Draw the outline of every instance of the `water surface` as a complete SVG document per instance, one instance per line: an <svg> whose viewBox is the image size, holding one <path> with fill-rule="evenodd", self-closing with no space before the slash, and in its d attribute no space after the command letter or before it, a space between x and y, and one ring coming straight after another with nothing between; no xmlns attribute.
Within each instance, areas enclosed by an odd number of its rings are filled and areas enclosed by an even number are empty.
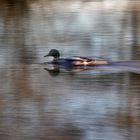
<svg viewBox="0 0 140 140"><path fill-rule="evenodd" d="M117 1L84 1L80 0L72 1L58 1L60 0L48 1L39 0L33 1L29 0L19 1L0 0L0 138L3 140L55 140L126 140L140 140L140 132L140 76L138 72L140 67L139 63L130 65L129 67L110 67L96 68L91 71L77 72L61 70L51 71L45 71L46 66L42 64L46 61L43 57L50 49L55 48L59 49L63 57L75 55L90 56L99 56L113 61L128 60L140 60L140 26L139 2Z"/></svg>

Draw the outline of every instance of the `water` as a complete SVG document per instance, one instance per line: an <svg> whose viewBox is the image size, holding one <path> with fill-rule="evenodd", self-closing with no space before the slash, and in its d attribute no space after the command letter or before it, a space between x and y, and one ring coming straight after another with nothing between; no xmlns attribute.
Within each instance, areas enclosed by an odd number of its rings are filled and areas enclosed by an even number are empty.
<svg viewBox="0 0 140 140"><path fill-rule="evenodd" d="M78 70L69 71L64 69L46 70L47 65L42 64L46 61L43 56L47 54L50 49L55 48L59 49L63 57L64 56L80 55L85 56L99 56L113 61L128 60L140 60L140 33L139 2L117 1L84 1L80 0L72 1L58 1L60 0L48 1L39 0L33 1L29 0L19 1L1 0L0 3L0 89L0 139L5 140L41 140L45 139L50 140L107 140L140 140L140 132L140 86L139 63L132 63L128 66L95 68L91 70L84 71Z"/></svg>

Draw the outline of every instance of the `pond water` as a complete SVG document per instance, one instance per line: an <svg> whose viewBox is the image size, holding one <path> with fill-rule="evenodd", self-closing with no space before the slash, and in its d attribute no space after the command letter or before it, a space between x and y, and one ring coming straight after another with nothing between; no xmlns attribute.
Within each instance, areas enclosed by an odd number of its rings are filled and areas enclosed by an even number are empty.
<svg viewBox="0 0 140 140"><path fill-rule="evenodd" d="M100 1L86 0L65 1L56 0L50 1L46 0L22 0L18 1L12 0L0 0L0 139L5 140L129 140L139 140L140 138L140 65L139 61L136 63L131 62L130 65L118 67L110 67L94 68L88 71L82 71L78 70L72 71L57 69L48 71L44 63L46 60L43 56L47 54L50 49L54 48L59 49L63 57L76 55L85 56L98 56L113 61L128 60L140 60L140 13L139 6L140 2L136 1L118 0L113 1L109 0Z"/></svg>

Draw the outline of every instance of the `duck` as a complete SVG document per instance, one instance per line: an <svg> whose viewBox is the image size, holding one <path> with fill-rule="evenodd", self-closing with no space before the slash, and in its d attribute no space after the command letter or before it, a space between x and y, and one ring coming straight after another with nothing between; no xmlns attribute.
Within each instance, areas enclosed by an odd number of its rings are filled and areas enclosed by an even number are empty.
<svg viewBox="0 0 140 140"><path fill-rule="evenodd" d="M43 57L49 57L49 56L53 57L53 60L50 62L47 63L57 65L73 66L94 66L101 65L105 65L109 63L108 61L100 58L89 57L75 56L74 56L70 58L61 58L60 56L60 52L56 49L51 49L48 54Z"/></svg>

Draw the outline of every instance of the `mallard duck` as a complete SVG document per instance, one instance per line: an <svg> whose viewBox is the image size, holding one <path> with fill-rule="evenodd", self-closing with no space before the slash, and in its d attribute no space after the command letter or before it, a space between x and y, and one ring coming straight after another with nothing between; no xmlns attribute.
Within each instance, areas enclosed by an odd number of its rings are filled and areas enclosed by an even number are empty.
<svg viewBox="0 0 140 140"><path fill-rule="evenodd" d="M75 66L89 66L104 65L109 63L109 62L103 59L98 58L94 58L90 57L90 58L88 57L74 56L70 58L60 58L60 54L58 50L54 49L51 49L48 54L43 57L45 57L52 56L53 58L54 59L50 62L48 63L51 64L60 65Z"/></svg>

